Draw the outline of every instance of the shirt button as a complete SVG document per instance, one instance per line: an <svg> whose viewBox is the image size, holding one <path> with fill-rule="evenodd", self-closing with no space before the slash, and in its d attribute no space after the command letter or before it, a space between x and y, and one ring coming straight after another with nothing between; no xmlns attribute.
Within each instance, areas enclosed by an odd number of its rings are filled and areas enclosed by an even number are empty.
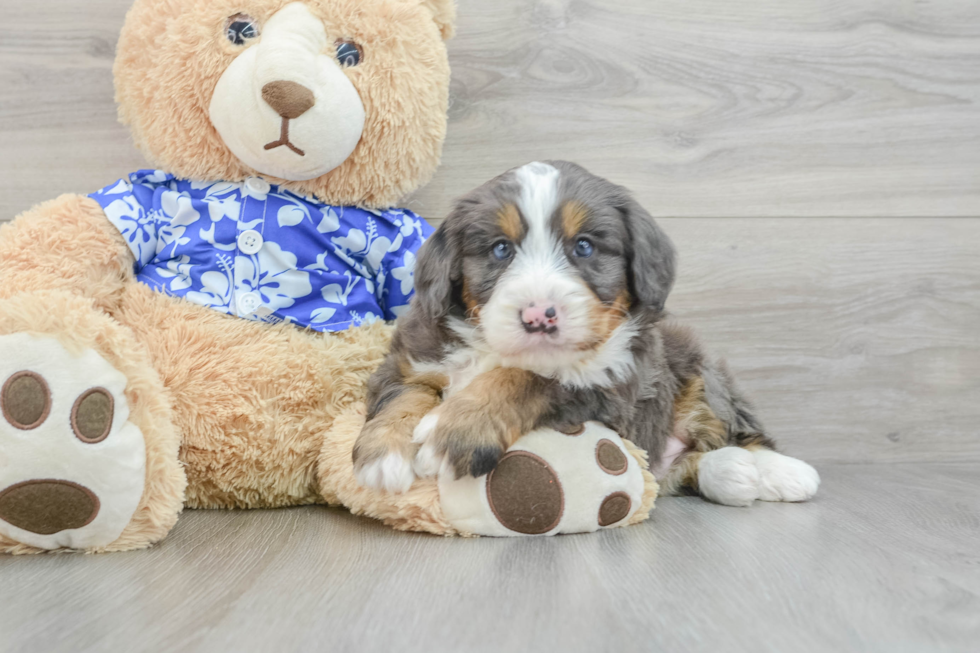
<svg viewBox="0 0 980 653"><path fill-rule="evenodd" d="M268 194L271 190L271 185L263 179L256 177L249 177L245 182L245 187L251 192L255 194Z"/></svg>
<svg viewBox="0 0 980 653"><path fill-rule="evenodd" d="M259 307L261 303L261 298L257 293L252 292L241 295L238 299L238 307L240 315L249 315L255 312Z"/></svg>
<svg viewBox="0 0 980 653"><path fill-rule="evenodd" d="M254 230L246 230L240 234L237 243L241 252L247 255L253 255L260 251L264 242L262 235L258 232Z"/></svg>

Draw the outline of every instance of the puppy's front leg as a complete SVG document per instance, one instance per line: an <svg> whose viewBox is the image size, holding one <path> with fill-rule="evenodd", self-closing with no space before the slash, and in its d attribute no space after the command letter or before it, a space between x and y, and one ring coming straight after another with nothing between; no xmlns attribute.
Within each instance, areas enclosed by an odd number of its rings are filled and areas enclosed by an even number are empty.
<svg viewBox="0 0 980 653"><path fill-rule="evenodd" d="M398 360L393 357L387 360L371 378L368 385L368 418L354 446L353 457L355 476L362 486L394 492L406 492L416 477L411 467L419 446L412 441L413 431L423 417L439 404L440 392L446 381L440 376L407 376Z"/></svg>
<svg viewBox="0 0 980 653"><path fill-rule="evenodd" d="M498 368L478 376L464 389L453 395L438 408L436 412L424 418L415 432L415 441L424 443L416 459L416 471L423 475L435 475L444 459L454 470L457 478L467 475L480 476L492 471L505 451L524 434L534 429L548 406L547 392L548 381L528 371L512 368Z"/></svg>
<svg viewBox="0 0 980 653"><path fill-rule="evenodd" d="M355 475L360 485L393 492L406 492L415 479L411 464L419 447L412 440L413 430L425 414L439 403L437 395L428 388L409 386L387 404L371 419L366 423L357 439L353 452Z"/></svg>

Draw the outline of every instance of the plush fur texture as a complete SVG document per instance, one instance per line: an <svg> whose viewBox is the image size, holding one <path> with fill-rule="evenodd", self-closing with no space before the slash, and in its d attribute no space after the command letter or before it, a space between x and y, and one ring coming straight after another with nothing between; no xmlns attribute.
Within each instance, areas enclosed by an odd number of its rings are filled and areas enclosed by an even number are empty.
<svg viewBox="0 0 980 653"><path fill-rule="evenodd" d="M77 353L87 349L94 350L128 378L125 394L130 407L130 420L142 431L146 446L146 476L144 493L133 518L117 540L92 551L119 551L145 547L165 536L175 523L183 504L186 477L178 459L180 435L174 424L169 394L146 352L131 331L98 309L91 300L59 290L40 290L33 293L18 294L0 301L0 334L23 333L54 337L70 352ZM0 553L37 553L38 549L20 544L0 536ZM0 279L5 278L6 265L0 271Z"/></svg>
<svg viewBox="0 0 980 653"><path fill-rule="evenodd" d="M349 467L354 433L332 432L336 416L362 411L367 379L384 358L392 328L381 323L334 334L250 322L156 293L135 281L131 250L94 200L78 196L65 196L31 209L0 229L0 334L23 332L53 337L71 352L94 350L127 378L126 394L132 417L146 439L146 487L136 514L117 541L89 550L123 550L147 546L167 535L183 505L204 508L254 508L329 502L348 504L357 512L382 518L399 527L442 533L453 532L439 515L435 487L420 488L411 501L397 502L359 490ZM330 204L388 207L426 181L437 167L446 127L449 71L444 40L453 34L454 0L307 0L304 8L322 22L329 55L340 40L356 42L362 55L360 66L342 68L362 101L367 116L361 138L350 157L327 174L302 183L266 178ZM261 39L261 25L291 2L284 0L137 0L126 18L114 70L120 116L152 163L180 177L204 181L237 181L257 173L232 156L208 117L215 84L235 58ZM254 17L259 33L255 40L235 46L226 36L227 19L242 12ZM0 552L31 553L39 551L0 537Z"/></svg>
<svg viewBox="0 0 980 653"><path fill-rule="evenodd" d="M305 4L312 14L323 20L330 38L355 40L364 50L362 64L344 70L363 101L367 118L359 145L342 165L319 178L297 182L272 178L268 180L300 193L311 194L330 204L387 208L430 179L439 162L446 129L449 80L448 60L443 38L450 37L456 8L453 0L308 0ZM130 126L138 146L155 165L178 176L194 179L240 181L258 172L240 162L224 144L208 117L213 92L224 71L246 46L234 46L223 34L228 17L245 12L261 25L293 0L137 0L129 14L118 45L115 67L116 95L121 120Z"/></svg>

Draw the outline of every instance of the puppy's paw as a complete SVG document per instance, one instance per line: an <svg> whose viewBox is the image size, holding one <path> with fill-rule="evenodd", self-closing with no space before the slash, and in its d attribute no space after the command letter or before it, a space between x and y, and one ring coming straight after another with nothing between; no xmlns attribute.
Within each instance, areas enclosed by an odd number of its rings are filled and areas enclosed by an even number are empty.
<svg viewBox="0 0 980 653"><path fill-rule="evenodd" d="M438 476L446 462L445 456L437 452L434 444L428 441L435 431L439 421L439 409L437 408L429 412L419 423L415 428L413 434L413 442L420 446L413 462L413 468L416 475L421 478L425 478Z"/></svg>
<svg viewBox="0 0 980 653"><path fill-rule="evenodd" d="M353 452L354 473L357 481L361 486L393 493L402 493L408 491L415 479L412 463L418 446L411 442L408 433L394 433L384 430L381 425L374 426L375 422L369 422L362 431L355 445Z"/></svg>
<svg viewBox="0 0 980 653"><path fill-rule="evenodd" d="M414 443L421 444L425 443L434 432L439 422L440 410L434 409L424 416L414 430L412 440Z"/></svg>
<svg viewBox="0 0 980 653"><path fill-rule="evenodd" d="M355 476L359 484L364 487L382 490L392 493L403 493L409 490L416 478L410 461L398 453L389 453L382 457L360 465L355 465Z"/></svg>
<svg viewBox="0 0 980 653"><path fill-rule="evenodd" d="M698 484L701 495L716 503L732 506L749 506L760 497L760 475L753 452L737 447L724 447L719 449L703 454L698 464Z"/></svg>
<svg viewBox="0 0 980 653"><path fill-rule="evenodd" d="M496 416L489 415L481 410L471 410L460 407L455 411L451 405L438 415L428 415L416 430L415 438L425 441L416 457L415 468L419 475L432 476L439 474L445 464L453 471L457 479L467 475L477 477L482 476L493 470L504 453L509 440L507 429Z"/></svg>
<svg viewBox="0 0 980 653"><path fill-rule="evenodd" d="M798 502L808 500L815 495L820 483L820 477L816 470L806 462L766 449L759 449L752 452L760 477L760 499L764 501Z"/></svg>

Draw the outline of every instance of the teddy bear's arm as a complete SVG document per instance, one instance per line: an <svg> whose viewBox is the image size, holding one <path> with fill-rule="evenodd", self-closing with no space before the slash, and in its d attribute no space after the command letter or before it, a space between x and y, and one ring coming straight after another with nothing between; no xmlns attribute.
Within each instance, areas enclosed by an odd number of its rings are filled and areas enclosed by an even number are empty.
<svg viewBox="0 0 980 653"><path fill-rule="evenodd" d="M111 313L125 284L133 280L134 257L120 233L108 220L99 204L86 196L65 195L34 207L0 229L0 297L4 298L23 293L45 290L63 290L92 299L98 308Z"/></svg>

